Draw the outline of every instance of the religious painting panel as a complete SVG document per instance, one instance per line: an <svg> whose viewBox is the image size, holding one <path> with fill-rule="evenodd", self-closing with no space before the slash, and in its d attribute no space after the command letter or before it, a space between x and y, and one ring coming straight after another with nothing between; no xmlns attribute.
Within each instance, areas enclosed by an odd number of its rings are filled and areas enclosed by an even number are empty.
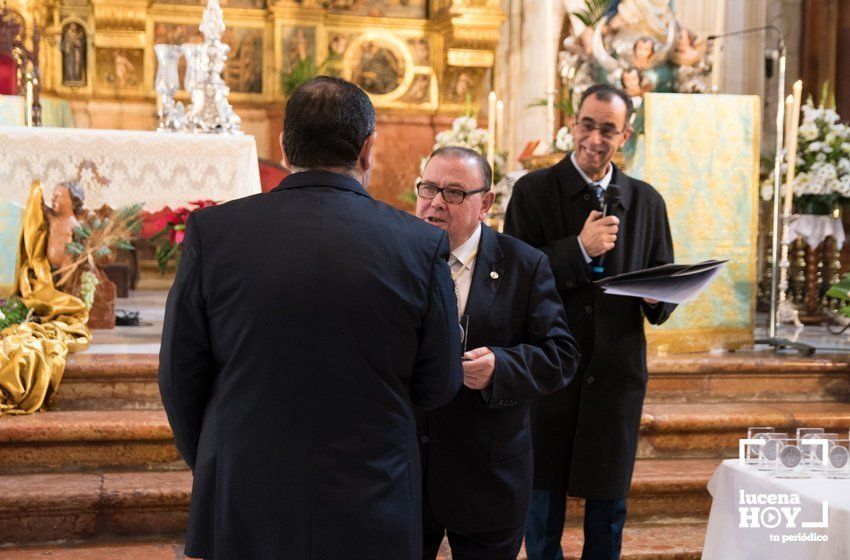
<svg viewBox="0 0 850 560"><path fill-rule="evenodd" d="M415 37L407 40L408 46L412 53L413 61L415 65L427 66L431 64L430 58L430 48L428 40L426 37Z"/></svg>
<svg viewBox="0 0 850 560"><path fill-rule="evenodd" d="M264 33L263 29L239 27L227 27L221 40L230 46L230 50L224 73L224 79L233 92L250 93L262 93L263 89Z"/></svg>
<svg viewBox="0 0 850 560"><path fill-rule="evenodd" d="M230 47L223 75L225 81L234 93L263 93L264 39L264 30L259 28L228 26L223 33L221 40ZM196 23L189 24L165 22L160 21L154 24L154 44L201 44L204 39ZM185 75L186 63L181 57L178 68L181 85Z"/></svg>
<svg viewBox="0 0 850 560"><path fill-rule="evenodd" d="M333 61L338 60L342 60L355 34L344 32L330 32L328 39L328 46L327 59Z"/></svg>
<svg viewBox="0 0 850 560"><path fill-rule="evenodd" d="M320 6L333 12L339 13L375 17L410 18L423 19L427 18L427 0L317 0Z"/></svg>
<svg viewBox="0 0 850 560"><path fill-rule="evenodd" d="M96 85L103 90L112 90L116 92L137 92L142 87L144 50L131 48L96 48L96 54L97 74Z"/></svg>
<svg viewBox="0 0 850 560"><path fill-rule="evenodd" d="M291 72L309 59L318 65L323 61L317 60L316 33L316 28L309 26L293 26L283 25L281 28L282 72ZM345 47L338 43L336 48L342 48L344 52Z"/></svg>
<svg viewBox="0 0 850 560"><path fill-rule="evenodd" d="M345 54L343 64L343 77L359 85L379 103L387 103L397 100L410 88L414 77L414 64L412 54L406 42L388 32L371 31L358 36L351 44Z"/></svg>
<svg viewBox="0 0 850 560"><path fill-rule="evenodd" d="M443 98L446 103L452 105L466 105L477 106L483 99L482 90L486 69L477 67L449 67L444 74L444 85Z"/></svg>
<svg viewBox="0 0 850 560"><path fill-rule="evenodd" d="M70 87L82 87L87 85L87 78L88 38L84 27L79 22L71 21L63 26L61 35L60 46L62 66L62 85Z"/></svg>
<svg viewBox="0 0 850 560"><path fill-rule="evenodd" d="M414 77L410 87L404 95L400 99L401 102L409 104L424 104L436 102L432 97L432 78L430 74L417 74Z"/></svg>

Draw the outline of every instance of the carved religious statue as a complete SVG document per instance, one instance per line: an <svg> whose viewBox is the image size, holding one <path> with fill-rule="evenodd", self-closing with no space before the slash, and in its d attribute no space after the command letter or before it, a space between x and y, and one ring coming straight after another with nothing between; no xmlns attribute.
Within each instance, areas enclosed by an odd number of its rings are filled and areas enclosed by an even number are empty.
<svg viewBox="0 0 850 560"><path fill-rule="evenodd" d="M62 64L62 84L68 86L82 86L86 84L86 62L87 52L86 35L84 30L80 24L76 22L72 22L64 27L61 40Z"/></svg>
<svg viewBox="0 0 850 560"><path fill-rule="evenodd" d="M47 259L52 269L57 270L61 269L72 262L73 257L66 249L67 244L73 241L73 230L80 225L78 217L82 215L84 200L84 192L79 183L73 182L59 183L54 189L50 205L44 208L48 228Z"/></svg>
<svg viewBox="0 0 850 560"><path fill-rule="evenodd" d="M650 91L665 92L703 92L710 73L710 66L706 61L705 41L699 41L694 33L680 26L675 18L671 0L613 0L603 14L577 36L566 37L560 57L560 73L574 98L593 83L604 82L623 87L639 106L642 95Z"/></svg>

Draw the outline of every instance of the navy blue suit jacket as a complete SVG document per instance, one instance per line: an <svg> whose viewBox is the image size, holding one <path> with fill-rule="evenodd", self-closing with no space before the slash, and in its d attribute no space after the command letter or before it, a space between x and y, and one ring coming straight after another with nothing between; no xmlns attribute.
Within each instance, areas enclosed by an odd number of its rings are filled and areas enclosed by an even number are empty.
<svg viewBox="0 0 850 560"><path fill-rule="evenodd" d="M418 559L421 555L421 480L414 408L429 409L445 404L458 392L462 378L455 297L447 264L448 246L445 233L371 198L355 179L333 173L313 171L293 174L272 191L193 213L188 221L182 259L167 302L158 383L179 450L195 473L186 551L189 556L231 560Z"/></svg>
<svg viewBox="0 0 850 560"><path fill-rule="evenodd" d="M520 241L483 226L482 233L465 314L469 315L469 334L467 349L489 347L495 354L495 369L491 386L483 391L472 390L464 386L448 406L419 415L420 440L423 450L424 484L432 514L447 530L463 533L491 532L523 525L529 504L533 473L530 407L535 398L565 387L574 376L579 362L579 350L568 329L564 310L547 257L540 251Z"/></svg>

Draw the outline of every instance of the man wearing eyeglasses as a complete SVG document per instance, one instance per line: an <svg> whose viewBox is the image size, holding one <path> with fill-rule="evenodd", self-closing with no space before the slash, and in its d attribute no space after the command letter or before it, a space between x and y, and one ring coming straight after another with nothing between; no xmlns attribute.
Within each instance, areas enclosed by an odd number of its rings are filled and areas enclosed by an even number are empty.
<svg viewBox="0 0 850 560"><path fill-rule="evenodd" d="M568 387L539 400L532 411L535 471L532 503L527 524L526 545L529 560L562 560L561 540L565 519L566 495L585 498L583 560L609 560L619 558L626 513L626 497L631 481L647 379L644 318L654 325L665 321L675 306L631 297L607 295L592 283L597 278L673 262L673 249L664 200L650 185L629 177L610 162L614 154L629 139L632 104L625 92L607 85L594 85L583 94L572 128L576 149L555 166L525 175L517 182L506 215L505 232L541 249L549 258L568 319L581 349L581 361L576 377ZM600 203L609 184L620 186L621 199L603 218Z"/></svg>
<svg viewBox="0 0 850 560"><path fill-rule="evenodd" d="M431 154L417 188L416 216L448 232L451 253L449 263L458 301L458 319L467 329L463 367L465 384L449 405L418 416L423 468L423 513L424 559L434 559L446 534L455 560L514 560L519 550L531 492L532 466L529 408L533 399L566 386L578 365L578 351L566 325L563 309L545 254L515 239L495 232L482 223L493 202L490 165L480 154L463 147L448 147Z"/></svg>

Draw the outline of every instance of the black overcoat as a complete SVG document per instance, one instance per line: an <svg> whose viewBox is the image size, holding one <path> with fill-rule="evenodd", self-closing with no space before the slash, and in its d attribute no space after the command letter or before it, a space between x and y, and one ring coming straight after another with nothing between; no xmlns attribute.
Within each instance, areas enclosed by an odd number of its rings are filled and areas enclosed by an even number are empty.
<svg viewBox="0 0 850 560"><path fill-rule="evenodd" d="M540 399L534 408L532 425L535 457L535 489L567 492L572 496L605 499L625 497L631 482L647 380L644 316L653 324L663 323L676 306L662 303L652 307L639 299L605 294L592 283L591 271L582 254L577 238L590 211L597 208L595 198L568 156L555 166L530 173L517 182L506 213L505 232L543 250L549 258L566 311L569 324L581 351L581 362L575 379L567 388ZM620 186L622 194L621 204L612 212L621 219L617 243L604 259L605 276L631 271L673 262L673 247L664 201L658 192L646 183L629 177L615 166L611 183Z"/></svg>
<svg viewBox="0 0 850 560"><path fill-rule="evenodd" d="M229 560L372 560L421 558L421 475L414 406L431 409L453 399L461 385L460 344L454 290L446 261L449 248L445 234L416 218L372 199L355 179L332 173L312 171L290 175L275 190L193 213L188 220L183 255L166 306L158 383L178 447L194 474L186 552L188 556Z"/></svg>
<svg viewBox="0 0 850 560"><path fill-rule="evenodd" d="M532 443L529 408L534 399L562 388L572 379L578 365L578 348L567 327L563 308L547 258L543 253L518 240L483 226L465 314L469 316L469 337L467 348L489 347L495 353L495 368L491 384L484 392L463 387L449 405L418 415L423 452L424 487L432 514L446 530L461 533L483 533L523 526L527 514L532 488Z"/></svg>

